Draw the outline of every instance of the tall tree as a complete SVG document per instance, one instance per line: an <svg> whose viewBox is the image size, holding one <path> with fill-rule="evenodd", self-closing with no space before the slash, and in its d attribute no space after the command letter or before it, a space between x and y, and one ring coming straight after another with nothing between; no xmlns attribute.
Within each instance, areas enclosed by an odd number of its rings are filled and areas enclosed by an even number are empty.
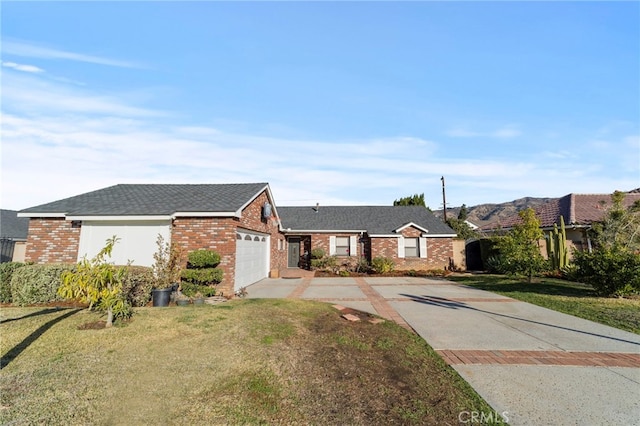
<svg viewBox="0 0 640 426"><path fill-rule="evenodd" d="M465 221L468 217L468 210L466 204L462 204L458 216L458 220Z"/></svg>
<svg viewBox="0 0 640 426"><path fill-rule="evenodd" d="M597 246L607 249L618 248L633 251L640 251L640 201L627 208L623 204L626 194L616 190L611 196L612 204L601 222L594 224L592 233Z"/></svg>
<svg viewBox="0 0 640 426"><path fill-rule="evenodd" d="M424 193L420 194L415 194L411 196L403 197L393 202L393 206L411 206L413 205L418 206L422 206L427 208L424 198Z"/></svg>

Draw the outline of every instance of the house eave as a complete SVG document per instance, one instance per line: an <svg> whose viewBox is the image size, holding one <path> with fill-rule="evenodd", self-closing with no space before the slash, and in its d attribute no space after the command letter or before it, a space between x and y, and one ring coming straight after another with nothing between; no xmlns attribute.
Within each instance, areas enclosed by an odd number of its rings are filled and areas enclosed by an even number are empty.
<svg viewBox="0 0 640 426"><path fill-rule="evenodd" d="M94 215L91 216L87 215L82 216L67 216L65 220L74 221L168 221L174 218L170 215L106 215L102 216Z"/></svg>
<svg viewBox="0 0 640 426"><path fill-rule="evenodd" d="M17 217L34 218L57 218L62 217L62 218L66 217L66 213L61 213L41 212L21 212L17 214Z"/></svg>
<svg viewBox="0 0 640 426"><path fill-rule="evenodd" d="M173 213L170 217L174 219L178 217L234 217L241 218L241 210L231 212L177 212Z"/></svg>
<svg viewBox="0 0 640 426"><path fill-rule="evenodd" d="M282 230L286 234L291 234L289 235L298 234L310 234L319 233L324 234L329 233L334 234L343 233L347 234L364 233L368 232L365 230L306 230L290 229L286 228Z"/></svg>

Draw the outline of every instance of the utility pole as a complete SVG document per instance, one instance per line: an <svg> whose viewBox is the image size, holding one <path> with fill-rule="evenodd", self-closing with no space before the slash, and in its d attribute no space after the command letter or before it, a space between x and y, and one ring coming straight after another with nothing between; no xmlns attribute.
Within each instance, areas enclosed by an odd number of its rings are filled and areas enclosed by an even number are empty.
<svg viewBox="0 0 640 426"><path fill-rule="evenodd" d="M447 207L446 203L445 186L445 179L443 175L441 178L442 184L443 204L443 213L445 224L447 221Z"/></svg>

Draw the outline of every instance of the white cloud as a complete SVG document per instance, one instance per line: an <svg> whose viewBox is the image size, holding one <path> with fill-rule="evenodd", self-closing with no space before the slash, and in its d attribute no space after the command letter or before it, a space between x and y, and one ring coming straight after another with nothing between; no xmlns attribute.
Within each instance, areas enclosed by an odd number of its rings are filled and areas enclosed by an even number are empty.
<svg viewBox="0 0 640 426"><path fill-rule="evenodd" d="M496 130L490 133L489 135L496 138L507 139L513 138L521 135L521 132L515 128L510 126L508 126Z"/></svg>
<svg viewBox="0 0 640 426"><path fill-rule="evenodd" d="M468 128L460 127L452 128L445 132L445 135L456 138L475 138L482 137L486 138L509 139L517 137L523 133L513 125L507 125L494 130L482 132L469 130Z"/></svg>
<svg viewBox="0 0 640 426"><path fill-rule="evenodd" d="M562 158L563 151L555 153L558 160L549 164L549 156L533 156L525 161L515 161L508 158L475 159L440 148L436 141L410 136L385 137L359 140L312 140L258 136L237 129L232 132L218 126L214 128L196 123L185 124L170 113L133 103L127 93L95 93L86 88L73 87L39 79L29 74L8 73L2 96L2 207L20 209L120 183L182 183L269 182L279 205L391 204L394 199L415 193L424 193L431 208L439 208L441 198L441 176L446 176L448 202L452 205L507 201L525 196L560 196L572 192L609 192L614 189L638 187L633 178L602 177L603 167L595 160ZM637 139L629 138L628 143L636 145Z"/></svg>
<svg viewBox="0 0 640 426"><path fill-rule="evenodd" d="M61 59L116 67L133 68L143 68L140 64L132 62L79 53L65 51L49 47L42 46L26 41L13 40L9 39L4 39L2 45L2 51L7 54L23 57L39 58L44 59Z"/></svg>
<svg viewBox="0 0 640 426"><path fill-rule="evenodd" d="M11 68L16 70L19 71L31 73L40 73L44 72L44 70L36 66L23 64L19 64L14 62L4 62L3 60L2 65L4 67Z"/></svg>
<svg viewBox="0 0 640 426"><path fill-rule="evenodd" d="M111 94L100 94L87 91L78 87L70 87L30 76L16 73L5 73L3 77L3 89L2 94L3 108L7 107L27 113L57 113L102 114L120 116L154 116L163 115L160 111L137 107L126 103L127 93Z"/></svg>

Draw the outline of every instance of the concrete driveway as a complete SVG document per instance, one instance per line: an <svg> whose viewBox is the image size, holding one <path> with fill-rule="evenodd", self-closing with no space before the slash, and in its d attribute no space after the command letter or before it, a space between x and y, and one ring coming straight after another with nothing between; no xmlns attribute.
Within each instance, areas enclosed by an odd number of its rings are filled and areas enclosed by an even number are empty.
<svg viewBox="0 0 640 426"><path fill-rule="evenodd" d="M488 292L440 279L404 277L384 278L329 278L265 279L247 288L251 298L299 298L333 303L380 315L418 333L499 413L512 425L551 424L558 425L640 425L640 336ZM472 413L461 413L461 422L473 424Z"/></svg>

